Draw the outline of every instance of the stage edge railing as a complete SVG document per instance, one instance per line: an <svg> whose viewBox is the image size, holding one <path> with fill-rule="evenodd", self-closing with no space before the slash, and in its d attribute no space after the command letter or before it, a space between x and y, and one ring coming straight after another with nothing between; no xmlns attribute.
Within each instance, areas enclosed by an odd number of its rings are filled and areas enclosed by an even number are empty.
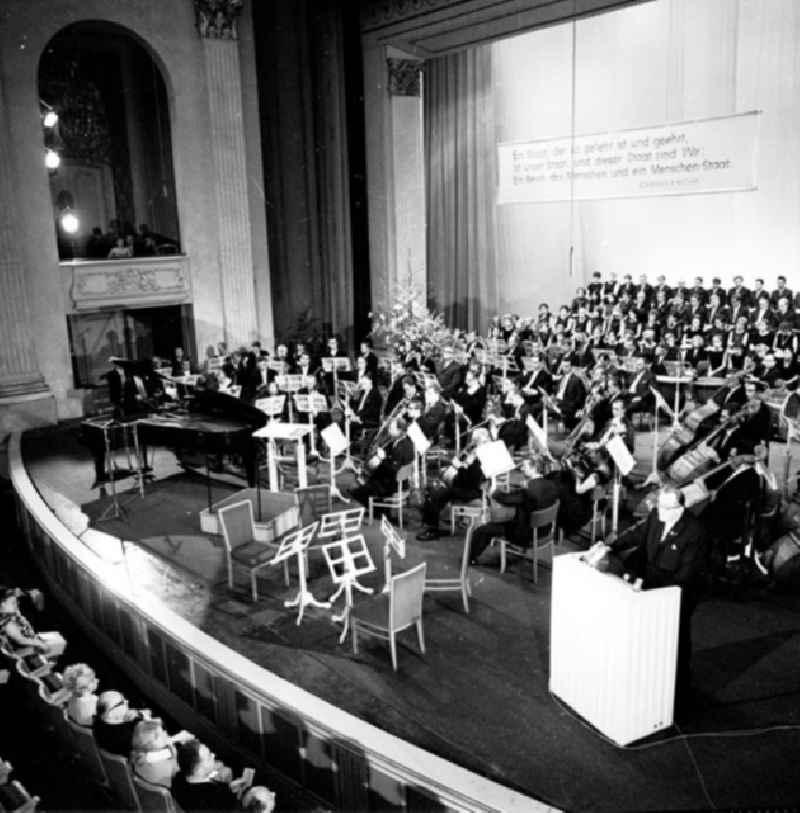
<svg viewBox="0 0 800 813"><path fill-rule="evenodd" d="M222 754L233 754L262 768L279 782L295 783L333 807L351 810L374 810L545 811L553 808L469 771L386 732L321 699L248 660L172 611L154 594L136 589L123 565L98 557L56 517L31 481L22 459L20 433L12 434L9 445L9 466L21 528L50 590L84 630L137 682L143 692L174 715L178 722L212 744Z"/></svg>

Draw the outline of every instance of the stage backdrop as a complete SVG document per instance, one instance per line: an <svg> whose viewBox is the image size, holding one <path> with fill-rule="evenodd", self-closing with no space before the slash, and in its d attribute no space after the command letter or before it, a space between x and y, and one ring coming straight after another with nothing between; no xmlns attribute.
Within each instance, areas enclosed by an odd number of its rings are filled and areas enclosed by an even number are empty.
<svg viewBox="0 0 800 813"><path fill-rule="evenodd" d="M499 41L490 47L491 102L484 105L494 119L495 151L494 247L481 250L495 259L495 289L486 306L529 315L542 300L554 305L568 300L593 271L656 275L663 273L670 279L721 276L726 283L740 272L748 282L762 275L770 288L781 272L800 285L800 229L800 153L800 5L796 0L656 0L643 4ZM467 198L471 174L464 168L450 179ZM430 261L428 272L435 290L446 289L437 279L446 265ZM461 253L453 264L479 268ZM453 141L474 142L468 129ZM464 224L463 245L471 240L469 224ZM427 72L428 91L438 75Z"/></svg>
<svg viewBox="0 0 800 813"><path fill-rule="evenodd" d="M496 250L501 310L530 312L539 301L563 302L594 270L682 278L722 276L726 283L739 272L748 280L762 275L770 288L781 272L800 282L796 269L800 260L800 159L796 148L800 135L800 4L792 0L658 0L569 25L540 31L493 44L494 105L499 158ZM566 172L574 133L574 183L558 178L556 166L542 179L541 160L557 163L557 149ZM514 183L514 163L523 145L524 183Z"/></svg>

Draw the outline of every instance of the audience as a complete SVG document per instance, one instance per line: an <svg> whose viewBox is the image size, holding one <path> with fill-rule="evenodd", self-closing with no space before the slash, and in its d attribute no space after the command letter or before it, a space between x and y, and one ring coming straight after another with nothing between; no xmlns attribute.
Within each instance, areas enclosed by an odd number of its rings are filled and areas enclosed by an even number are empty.
<svg viewBox="0 0 800 813"><path fill-rule="evenodd" d="M178 763L180 770L173 781L172 793L176 801L185 813L193 811L229 811L241 809L239 802L244 792L249 789L252 779L246 773L238 779L233 779L230 769L218 763L214 754L207 746L195 739L180 744L178 751Z"/></svg>
<svg viewBox="0 0 800 813"><path fill-rule="evenodd" d="M93 726L93 732L98 746L107 752L121 756L128 757L132 749L133 733L139 721L145 718L142 712L129 708L128 701L119 691L106 691L99 696L96 715Z"/></svg>
<svg viewBox="0 0 800 813"><path fill-rule="evenodd" d="M96 714L98 699L96 692L98 683L94 670L86 664L80 663L68 666L64 671L63 676L64 685L71 693L66 710L69 717L76 723L83 726L91 726Z"/></svg>
<svg viewBox="0 0 800 813"><path fill-rule="evenodd" d="M141 720L137 722L133 732L130 760L133 772L141 778L153 784L170 787L173 777L178 771L177 755L175 744L188 741L194 738L188 731L182 731L172 737L166 732L160 718Z"/></svg>

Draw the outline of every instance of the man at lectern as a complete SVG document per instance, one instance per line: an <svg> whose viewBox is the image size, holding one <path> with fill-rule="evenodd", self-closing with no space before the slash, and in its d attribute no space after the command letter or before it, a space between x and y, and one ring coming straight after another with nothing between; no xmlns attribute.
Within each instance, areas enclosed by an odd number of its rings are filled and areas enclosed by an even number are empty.
<svg viewBox="0 0 800 813"><path fill-rule="evenodd" d="M684 496L680 490L671 486L663 486L659 492L657 505L644 520L620 535L612 544L612 550L620 555L624 562L625 571L643 579L645 589L676 585L682 587L676 681L676 706L686 705L691 689L691 618L700 597L703 576L707 569L708 554L707 535L702 525L689 513L684 510Z"/></svg>

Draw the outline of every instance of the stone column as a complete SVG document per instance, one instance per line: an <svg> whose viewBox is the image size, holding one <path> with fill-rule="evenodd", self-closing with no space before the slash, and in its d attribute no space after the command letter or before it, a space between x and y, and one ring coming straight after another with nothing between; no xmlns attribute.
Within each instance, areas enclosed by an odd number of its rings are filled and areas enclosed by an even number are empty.
<svg viewBox="0 0 800 813"><path fill-rule="evenodd" d="M19 233L15 225L19 214L11 161L8 156L12 155L3 89L0 85L0 152L5 158L0 161L0 209L3 213L0 223L0 434L13 430L54 420L54 401L38 368L31 325L31 312L25 275L18 247ZM45 399L48 403L39 406L36 402Z"/></svg>
<svg viewBox="0 0 800 813"><path fill-rule="evenodd" d="M393 211L395 244L393 272L388 297L393 300L395 290L412 288L417 292L420 304L425 305L427 300L426 211L423 123L423 110L421 94L422 61L416 59L390 57L386 59L388 81L387 86L390 99L392 164Z"/></svg>
<svg viewBox="0 0 800 813"><path fill-rule="evenodd" d="M221 305L221 325L229 348L248 343L257 336L257 323L250 223L247 190L247 174L242 101L242 88L236 19L242 8L243 0L195 0L198 29L203 42L210 115L211 143L218 216L219 260L222 300Z"/></svg>

